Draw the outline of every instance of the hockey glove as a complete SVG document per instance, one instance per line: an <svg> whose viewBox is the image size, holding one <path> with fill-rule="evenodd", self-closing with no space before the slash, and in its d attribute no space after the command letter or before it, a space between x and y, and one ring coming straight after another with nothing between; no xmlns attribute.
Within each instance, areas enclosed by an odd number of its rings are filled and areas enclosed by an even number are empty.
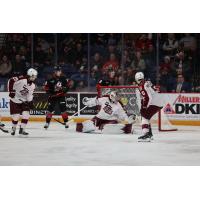
<svg viewBox="0 0 200 200"><path fill-rule="evenodd" d="M15 91L13 91L9 93L9 97L14 98L15 96Z"/></svg>
<svg viewBox="0 0 200 200"><path fill-rule="evenodd" d="M67 93L68 89L67 87L63 87L62 90L63 93Z"/></svg>
<svg viewBox="0 0 200 200"><path fill-rule="evenodd" d="M133 114L129 116L128 119L128 123L130 124L134 124L136 122L137 118L135 114Z"/></svg>
<svg viewBox="0 0 200 200"><path fill-rule="evenodd" d="M82 101L82 102L86 107L88 104L89 98L88 97L84 97Z"/></svg>

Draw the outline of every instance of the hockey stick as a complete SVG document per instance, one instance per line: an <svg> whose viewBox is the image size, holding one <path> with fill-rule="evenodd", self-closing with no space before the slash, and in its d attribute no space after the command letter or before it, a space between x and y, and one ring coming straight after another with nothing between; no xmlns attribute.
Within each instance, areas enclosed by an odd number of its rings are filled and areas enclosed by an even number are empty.
<svg viewBox="0 0 200 200"><path fill-rule="evenodd" d="M0 130L5 133L9 133L9 131L5 129L3 128L5 127L0 126Z"/></svg>
<svg viewBox="0 0 200 200"><path fill-rule="evenodd" d="M58 119L52 117L52 119L59 123L63 125L64 125L66 124L62 122Z"/></svg>
<svg viewBox="0 0 200 200"><path fill-rule="evenodd" d="M66 123L67 125L74 120L71 118L79 113L78 112L82 111L83 110L89 106L86 106L84 107L77 112L75 113L71 116L69 117L72 119L68 119L70 120ZM52 119L59 123L63 125L64 125L66 124L62 122L58 119L52 117Z"/></svg>

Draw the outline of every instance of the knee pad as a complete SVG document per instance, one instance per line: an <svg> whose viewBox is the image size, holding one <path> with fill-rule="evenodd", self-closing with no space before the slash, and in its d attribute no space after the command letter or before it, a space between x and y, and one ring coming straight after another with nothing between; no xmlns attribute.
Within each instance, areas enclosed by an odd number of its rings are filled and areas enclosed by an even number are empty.
<svg viewBox="0 0 200 200"><path fill-rule="evenodd" d="M62 118L67 119L68 119L68 115L67 112L64 112L60 115L62 115Z"/></svg>
<svg viewBox="0 0 200 200"><path fill-rule="evenodd" d="M13 121L18 121L20 117L20 114L15 114L11 115Z"/></svg>
<svg viewBox="0 0 200 200"><path fill-rule="evenodd" d="M47 110L46 117L48 118L52 118L53 114L54 113L52 113L48 111Z"/></svg>
<svg viewBox="0 0 200 200"><path fill-rule="evenodd" d="M29 115L29 111L23 111L22 114L22 119L29 119L30 113Z"/></svg>
<svg viewBox="0 0 200 200"><path fill-rule="evenodd" d="M149 120L143 117L142 118L142 124L149 124Z"/></svg>

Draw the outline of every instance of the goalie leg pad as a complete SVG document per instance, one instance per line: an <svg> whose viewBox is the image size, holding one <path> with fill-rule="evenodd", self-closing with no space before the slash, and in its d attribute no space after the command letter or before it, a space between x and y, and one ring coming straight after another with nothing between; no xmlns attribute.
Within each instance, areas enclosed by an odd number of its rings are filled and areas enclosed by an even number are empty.
<svg viewBox="0 0 200 200"><path fill-rule="evenodd" d="M91 133L89 132L95 131L95 127L93 122L94 121L88 120L82 123L77 123L76 130L78 132Z"/></svg>
<svg viewBox="0 0 200 200"><path fill-rule="evenodd" d="M82 123L83 125L83 132L86 132L84 133L95 131L95 127L93 122L94 121L88 120Z"/></svg>
<svg viewBox="0 0 200 200"><path fill-rule="evenodd" d="M94 122L95 126L99 128L99 130L103 130L104 126L107 124L117 124L119 123L115 120L104 120L99 118L95 116L92 120Z"/></svg>
<svg viewBox="0 0 200 200"><path fill-rule="evenodd" d="M76 126L76 131L78 132L82 132L83 128L83 124L81 123L77 123Z"/></svg>
<svg viewBox="0 0 200 200"><path fill-rule="evenodd" d="M132 124L125 124L125 126L121 129L123 130L125 134L131 134L132 132Z"/></svg>

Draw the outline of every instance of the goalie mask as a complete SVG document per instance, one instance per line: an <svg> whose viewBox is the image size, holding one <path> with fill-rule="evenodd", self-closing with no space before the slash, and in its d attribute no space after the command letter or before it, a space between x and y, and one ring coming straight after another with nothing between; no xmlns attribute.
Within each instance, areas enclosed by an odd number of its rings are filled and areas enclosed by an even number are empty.
<svg viewBox="0 0 200 200"><path fill-rule="evenodd" d="M116 103L117 103L119 99L117 95L117 93L118 92L112 91L109 96L109 97L111 101L111 102Z"/></svg>

